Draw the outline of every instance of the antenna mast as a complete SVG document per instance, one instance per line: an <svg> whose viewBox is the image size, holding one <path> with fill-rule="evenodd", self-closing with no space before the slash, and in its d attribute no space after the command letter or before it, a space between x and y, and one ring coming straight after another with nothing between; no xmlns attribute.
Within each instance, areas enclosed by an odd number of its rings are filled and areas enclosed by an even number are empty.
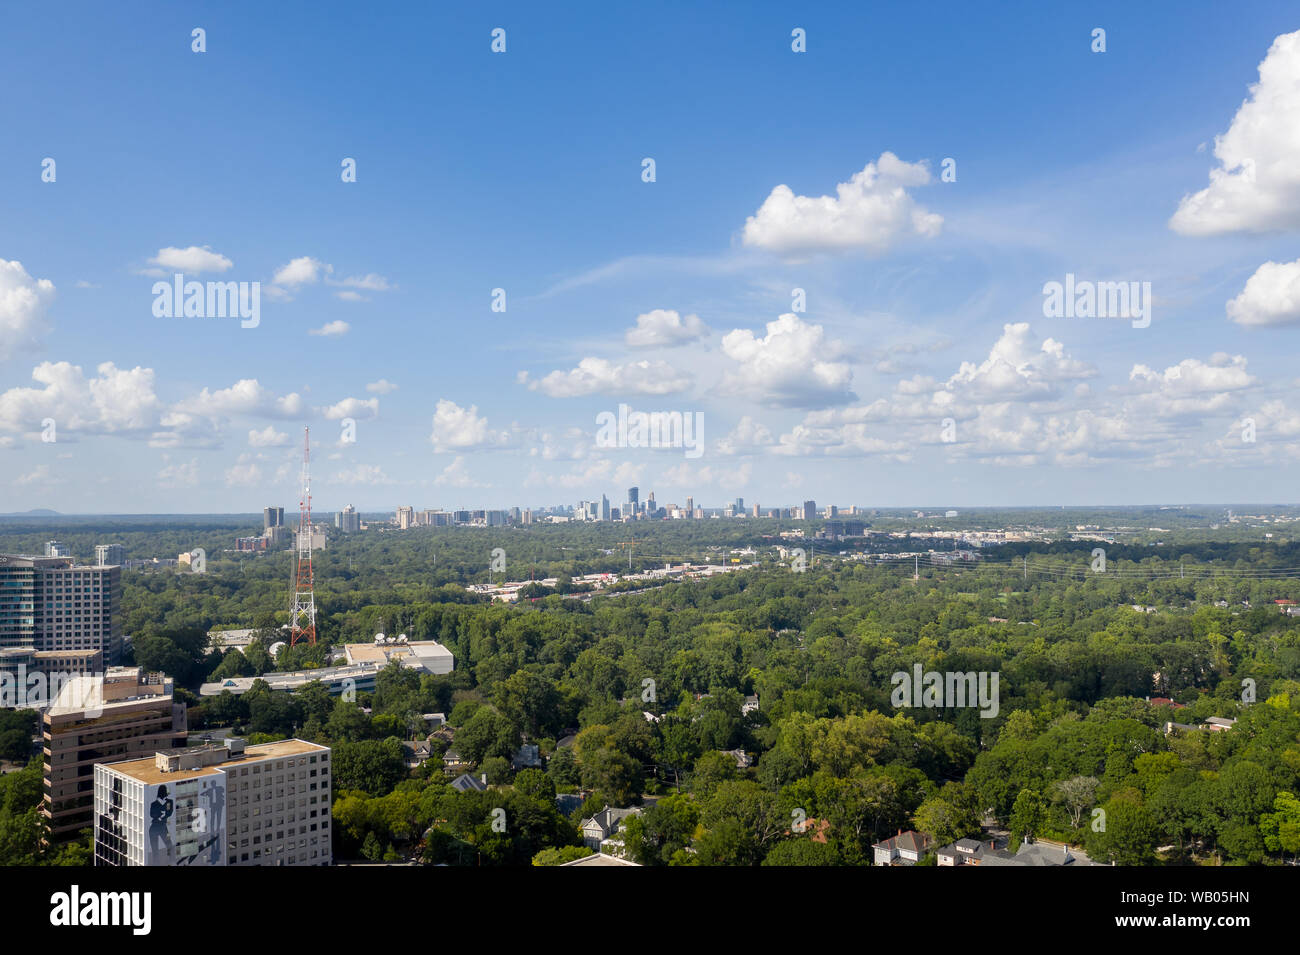
<svg viewBox="0 0 1300 955"><path fill-rule="evenodd" d="M302 487L300 499L300 519L296 543L297 562L293 604L290 620L290 647L302 642L314 645L316 641L316 611L314 599L314 581L312 565L312 539L309 428L305 428L302 473Z"/></svg>

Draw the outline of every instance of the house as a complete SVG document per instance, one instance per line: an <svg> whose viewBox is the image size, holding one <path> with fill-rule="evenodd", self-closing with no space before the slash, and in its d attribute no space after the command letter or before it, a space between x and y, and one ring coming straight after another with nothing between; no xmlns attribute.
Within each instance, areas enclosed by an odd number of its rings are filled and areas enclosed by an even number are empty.
<svg viewBox="0 0 1300 955"><path fill-rule="evenodd" d="M1175 702L1172 698L1164 697L1148 697L1147 702L1152 706L1168 706L1173 709L1180 709L1187 707L1183 704Z"/></svg>
<svg viewBox="0 0 1300 955"><path fill-rule="evenodd" d="M734 758L738 769L746 769L752 767L755 759L741 749L727 751L720 751L725 755Z"/></svg>
<svg viewBox="0 0 1300 955"><path fill-rule="evenodd" d="M455 749L448 749L443 756L444 770L452 772L461 771L472 767L473 763L463 758Z"/></svg>
<svg viewBox="0 0 1300 955"><path fill-rule="evenodd" d="M912 830L905 831L899 830L896 836L872 845L874 865L914 865L929 848L932 841L929 836Z"/></svg>
<svg viewBox="0 0 1300 955"><path fill-rule="evenodd" d="M793 827L784 833L788 836L807 835L811 842L823 844L827 843L827 835L831 827L828 819L812 817L803 820L801 827Z"/></svg>
<svg viewBox="0 0 1300 955"><path fill-rule="evenodd" d="M477 778L467 773L463 773L450 782L450 786L460 792L475 791L486 791L488 787L485 774Z"/></svg>
<svg viewBox="0 0 1300 955"><path fill-rule="evenodd" d="M1068 866L1091 866L1096 864L1083 852L1060 843L1035 841L1022 843L1016 852L1012 853L1004 848L997 848L995 842L985 843L966 837L936 851L937 865L941 867L951 867L961 865L978 865L1024 867Z"/></svg>
<svg viewBox="0 0 1300 955"><path fill-rule="evenodd" d="M408 769L416 769L433 756L432 743L428 740L410 740L402 742L402 746L405 762Z"/></svg>
<svg viewBox="0 0 1300 955"><path fill-rule="evenodd" d="M623 858L606 854L602 852L565 863L560 864L564 866L639 866L640 864Z"/></svg>
<svg viewBox="0 0 1300 955"><path fill-rule="evenodd" d="M1208 717L1202 724L1186 724L1170 721L1166 721L1164 733L1168 736L1176 730L1183 731L1196 731L1225 732L1232 729L1238 720L1232 718Z"/></svg>
<svg viewBox="0 0 1300 955"><path fill-rule="evenodd" d="M1022 843L1014 855L1004 850L997 850L987 855L982 864L986 865L1023 867L1094 866L1099 864L1092 860L1082 851L1061 843L1038 841Z"/></svg>
<svg viewBox="0 0 1300 955"><path fill-rule="evenodd" d="M625 818L632 815L639 814L642 810L635 808L612 808L607 806L591 817L582 821L580 827L585 844L594 849L601 850L602 845L609 841L620 829Z"/></svg>
<svg viewBox="0 0 1300 955"><path fill-rule="evenodd" d="M530 768L539 769L543 767L539 746L535 744L523 744L512 756L511 763L512 769L516 771Z"/></svg>
<svg viewBox="0 0 1300 955"><path fill-rule="evenodd" d="M978 865L982 863L987 853L992 853L996 851L995 845L992 840L986 845L981 841L969 838L964 838L939 849L936 854L937 865L943 867L951 867L961 865Z"/></svg>
<svg viewBox="0 0 1300 955"><path fill-rule="evenodd" d="M759 710L759 697L755 694L746 696L742 704L741 711L742 718L743 717Z"/></svg>
<svg viewBox="0 0 1300 955"><path fill-rule="evenodd" d="M435 729L446 724L446 715L443 713L425 713L421 717L431 729Z"/></svg>

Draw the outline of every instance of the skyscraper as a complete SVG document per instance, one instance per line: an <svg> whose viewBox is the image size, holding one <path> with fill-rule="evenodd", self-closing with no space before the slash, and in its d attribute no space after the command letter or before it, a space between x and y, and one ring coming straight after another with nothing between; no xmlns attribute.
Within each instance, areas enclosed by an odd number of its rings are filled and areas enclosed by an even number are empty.
<svg viewBox="0 0 1300 955"><path fill-rule="evenodd" d="M105 666L117 666L121 653L121 566L76 566L70 557L36 557L0 554L0 648L29 648L38 651L98 650L103 652Z"/></svg>
<svg viewBox="0 0 1300 955"><path fill-rule="evenodd" d="M337 529L344 532L358 532L360 529L360 518L353 505L346 505L342 511L337 513L335 523Z"/></svg>
<svg viewBox="0 0 1300 955"><path fill-rule="evenodd" d="M611 513L609 500L606 495L602 494L599 518L602 521L607 521L611 520Z"/></svg>
<svg viewBox="0 0 1300 955"><path fill-rule="evenodd" d="M812 520L816 518L816 505L814 500L808 500L803 503L802 512L801 516L803 520Z"/></svg>
<svg viewBox="0 0 1300 955"><path fill-rule="evenodd" d="M639 487L629 487L627 493L627 501L626 516L635 518L639 511Z"/></svg>
<svg viewBox="0 0 1300 955"><path fill-rule="evenodd" d="M120 565L124 558L124 549L122 544L101 544L95 546L96 566Z"/></svg>
<svg viewBox="0 0 1300 955"><path fill-rule="evenodd" d="M284 511L283 507L268 506L264 508L264 530L276 526L283 526L284 522Z"/></svg>

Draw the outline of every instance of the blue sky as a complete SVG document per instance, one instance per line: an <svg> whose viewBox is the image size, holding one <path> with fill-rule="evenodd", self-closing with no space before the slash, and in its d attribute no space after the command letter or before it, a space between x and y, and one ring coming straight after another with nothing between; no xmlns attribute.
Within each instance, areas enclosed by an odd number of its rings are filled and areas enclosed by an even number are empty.
<svg viewBox="0 0 1300 955"><path fill-rule="evenodd" d="M0 49L8 94L0 105L0 512L46 506L67 512L245 511L294 501L302 427L313 427L317 507L533 506L654 489L660 501L836 502L875 505L1290 501L1300 434L1294 355L1300 324L1300 46L1300 18L1290 4L895 5L881 9L842 4L614 5L405 5L395 9L242 4L135 4L128 19L94 4L11 11ZM190 280L261 282L261 322L154 316L152 285L180 265ZM1151 321L1044 317L1042 286L1069 273L1082 280L1151 282ZM704 414L704 451L596 447L596 415L619 408ZM342 159L356 159L357 182L340 181ZM792 29L806 30L807 52L791 51ZM206 30L206 53L191 51L193 28ZM489 49L495 27L506 29L506 52ZM1106 52L1091 51L1095 27L1106 29ZM490 310L494 288L506 290L506 311ZM939 179L946 158L956 160L956 182ZM792 311L792 288L805 290L806 311ZM55 159L55 182L41 181L44 158ZM642 181L643 158L655 159L655 182Z"/></svg>

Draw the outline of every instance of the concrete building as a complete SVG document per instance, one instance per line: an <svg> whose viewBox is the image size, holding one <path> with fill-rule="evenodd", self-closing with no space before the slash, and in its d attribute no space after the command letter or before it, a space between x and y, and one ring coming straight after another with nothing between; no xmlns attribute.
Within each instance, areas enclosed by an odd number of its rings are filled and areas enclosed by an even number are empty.
<svg viewBox="0 0 1300 955"><path fill-rule="evenodd" d="M312 551L321 551L325 549L327 541L326 534L323 526L313 523L311 530L311 540L310 542ZM294 530L294 539L296 543L301 536L301 531Z"/></svg>
<svg viewBox="0 0 1300 955"><path fill-rule="evenodd" d="M45 543L44 548L44 556L49 557L71 557L71 552L67 545L60 541L54 540L50 540Z"/></svg>
<svg viewBox="0 0 1300 955"><path fill-rule="evenodd" d="M284 525L284 507L269 506L264 508L264 529Z"/></svg>
<svg viewBox="0 0 1300 955"><path fill-rule="evenodd" d="M121 568L117 566L77 566L69 557L36 557L16 555L0 555L0 650L11 648L46 651L101 650L107 667L116 665L121 656Z"/></svg>
<svg viewBox="0 0 1300 955"><path fill-rule="evenodd" d="M335 525L338 530L347 533L360 532L360 516L352 505L346 505L344 509L336 514Z"/></svg>
<svg viewBox="0 0 1300 955"><path fill-rule="evenodd" d="M101 676L78 677L65 685L42 716L44 776L42 810L55 841L74 837L79 830L92 826L93 767L96 763L133 757L165 748L184 746L187 738L185 705L173 701L171 680L159 673L145 674L138 668L112 668Z"/></svg>
<svg viewBox="0 0 1300 955"><path fill-rule="evenodd" d="M96 765L94 778L95 866L221 865L228 866L309 866L331 864L331 753L328 747L296 739L250 746L240 739L227 739L224 744L161 751L148 758Z"/></svg>
<svg viewBox="0 0 1300 955"><path fill-rule="evenodd" d="M801 511L800 518L804 520L814 520L816 517L816 506L815 501L809 500L804 502Z"/></svg>
<svg viewBox="0 0 1300 955"><path fill-rule="evenodd" d="M98 544L95 549L95 562L97 566L122 565L124 558L124 549L122 544Z"/></svg>
<svg viewBox="0 0 1300 955"><path fill-rule="evenodd" d="M408 529L414 525L414 510L413 506L398 506L396 513L396 522L399 529Z"/></svg>
<svg viewBox="0 0 1300 955"><path fill-rule="evenodd" d="M391 643L345 644L344 651L348 663L353 665L367 663L373 664L380 668L396 661L407 667L436 675L446 675L454 670L454 654L436 641L416 641L408 642L402 637Z"/></svg>
<svg viewBox="0 0 1300 955"><path fill-rule="evenodd" d="M199 695L203 697L217 696L227 691L236 696L241 695L251 689L256 680L265 681L271 690L293 692L301 689L318 680L332 696L339 696L346 692L373 692L380 667L373 664L361 664L341 666L325 667L296 671L267 672L260 677L231 677L221 681L201 684Z"/></svg>

